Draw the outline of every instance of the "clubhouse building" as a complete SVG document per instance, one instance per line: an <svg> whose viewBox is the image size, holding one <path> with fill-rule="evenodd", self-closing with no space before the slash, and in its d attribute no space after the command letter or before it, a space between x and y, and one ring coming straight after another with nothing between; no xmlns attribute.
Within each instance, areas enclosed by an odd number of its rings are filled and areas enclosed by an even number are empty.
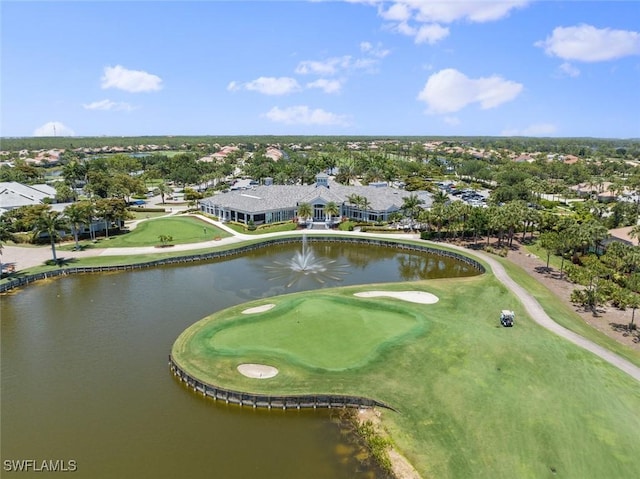
<svg viewBox="0 0 640 479"><path fill-rule="evenodd" d="M337 221L342 217L354 220L374 222L387 221L392 213L400 211L404 198L412 193L397 188L389 187L386 183L372 184L365 186L348 186L337 183L330 179L328 175L321 173L316 176L315 185L273 185L270 178L265 178L264 184L244 190L231 191L200 200L200 210L218 217L222 221L231 221L247 224L252 221L256 225L290 221L298 217L297 211L300 204L307 203L312 207L312 221L328 223L333 220L325 211L325 206L331 202L337 204L340 213L332 218ZM367 206L353 204L348 200L356 195L367 199Z"/></svg>

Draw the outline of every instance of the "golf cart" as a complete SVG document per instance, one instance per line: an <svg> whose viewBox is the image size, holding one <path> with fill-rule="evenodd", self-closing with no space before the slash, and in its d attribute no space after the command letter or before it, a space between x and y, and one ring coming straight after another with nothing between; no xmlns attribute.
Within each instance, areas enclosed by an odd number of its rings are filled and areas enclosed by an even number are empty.
<svg viewBox="0 0 640 479"><path fill-rule="evenodd" d="M507 310L502 310L501 313L500 318L500 322L502 326L507 327L512 327L514 323L515 314L513 311Z"/></svg>

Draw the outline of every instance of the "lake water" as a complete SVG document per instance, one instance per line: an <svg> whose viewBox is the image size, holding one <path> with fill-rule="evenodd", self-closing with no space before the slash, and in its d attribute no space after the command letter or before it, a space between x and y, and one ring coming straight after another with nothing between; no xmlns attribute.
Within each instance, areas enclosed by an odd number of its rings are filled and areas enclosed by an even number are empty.
<svg viewBox="0 0 640 479"><path fill-rule="evenodd" d="M77 470L72 477L105 478L162 478L193 477L285 479L289 478L326 479L378 477L378 471L362 459L364 453L329 411L267 411L231 406L208 400L183 387L168 371L167 358L174 340L189 325L215 311L250 300L285 293L333 286L471 275L477 272L455 260L371 246L312 244L315 256L330 259L344 274L320 279L305 275L293 281L273 272L272 265L286 262L301 248L297 245L282 245L228 260L131 272L73 276L38 283L0 298L1 350L1 461L25 459L76 461Z"/></svg>

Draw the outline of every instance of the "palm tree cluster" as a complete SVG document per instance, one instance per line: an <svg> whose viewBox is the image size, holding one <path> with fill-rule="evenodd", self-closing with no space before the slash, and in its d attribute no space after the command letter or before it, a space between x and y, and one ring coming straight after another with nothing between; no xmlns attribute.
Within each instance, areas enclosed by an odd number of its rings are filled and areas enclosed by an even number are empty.
<svg viewBox="0 0 640 479"><path fill-rule="evenodd" d="M73 236L75 243L75 249L79 249L79 241L81 233L88 226L90 239L95 240L95 229L89 226L100 220L104 222L104 230L107 237L112 223L115 223L118 229L122 221L129 216L126 203L122 199L112 198L105 199L99 198L95 200L81 200L67 206L62 213L52 210L50 205L26 206L9 211L0 218L0 247L3 242L13 238L17 233L29 233L33 241L48 240L51 245L53 261L57 261L56 244L69 230Z"/></svg>

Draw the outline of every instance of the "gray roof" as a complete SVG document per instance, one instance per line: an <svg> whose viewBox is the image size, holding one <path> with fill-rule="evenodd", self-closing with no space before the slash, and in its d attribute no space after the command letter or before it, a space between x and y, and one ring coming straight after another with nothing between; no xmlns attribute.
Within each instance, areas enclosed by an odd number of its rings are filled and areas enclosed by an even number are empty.
<svg viewBox="0 0 640 479"><path fill-rule="evenodd" d="M56 191L53 187L44 184L32 185L26 185L16 182L0 182L0 208L14 208L22 206L41 204L45 198L55 198Z"/></svg>
<svg viewBox="0 0 640 479"><path fill-rule="evenodd" d="M403 203L403 198L412 194L407 191L389 187L357 186L348 186L339 184L329 180L329 187L310 185L281 185L259 186L250 189L223 193L201 200L201 203L252 213L290 209L295 209L299 203L313 203L317 201L324 203L333 201L339 205L343 203L347 204L347 197L354 194L366 197L370 203L369 211L387 211L399 209Z"/></svg>

